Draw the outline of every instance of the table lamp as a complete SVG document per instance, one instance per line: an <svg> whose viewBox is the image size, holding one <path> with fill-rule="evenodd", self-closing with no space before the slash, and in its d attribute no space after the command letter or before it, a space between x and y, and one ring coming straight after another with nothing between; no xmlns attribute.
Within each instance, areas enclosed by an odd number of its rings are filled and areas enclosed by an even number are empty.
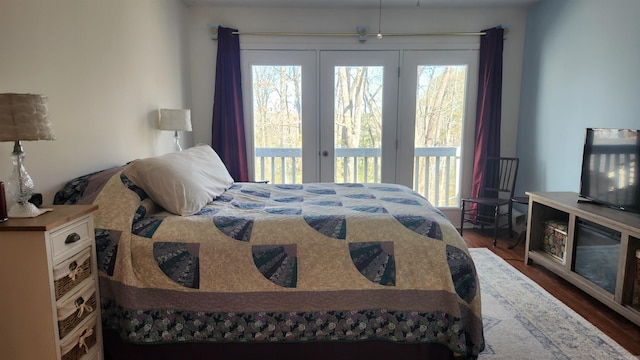
<svg viewBox="0 0 640 360"><path fill-rule="evenodd" d="M25 154L22 147L21 141L45 140L56 140L47 113L47 105L48 99L45 95L4 93L0 97L0 141L14 141L14 147L11 157L14 165L13 172L9 178L6 187L8 197L15 201L7 213L10 218L35 217L45 212L29 202L34 190L34 182L24 168L24 160Z"/></svg>
<svg viewBox="0 0 640 360"><path fill-rule="evenodd" d="M159 129L175 131L174 136L175 145L177 151L182 151L179 140L180 139L178 131L192 131L191 118L189 109L159 109Z"/></svg>

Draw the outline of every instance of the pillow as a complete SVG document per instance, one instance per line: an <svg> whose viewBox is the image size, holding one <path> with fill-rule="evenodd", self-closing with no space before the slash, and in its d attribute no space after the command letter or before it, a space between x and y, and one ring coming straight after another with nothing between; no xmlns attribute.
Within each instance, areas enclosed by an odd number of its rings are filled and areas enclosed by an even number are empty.
<svg viewBox="0 0 640 360"><path fill-rule="evenodd" d="M131 181L140 187L149 195L152 200L173 214L184 216L192 215L221 194L232 185L234 181L223 163L215 151L208 145L201 144L183 151L170 153L160 156L136 160L129 164L123 172Z"/></svg>
<svg viewBox="0 0 640 360"><path fill-rule="evenodd" d="M67 182L65 186L55 194L53 202L54 205L84 204L92 204L104 186L112 176L124 168L126 166L122 165L117 167L98 171L75 178Z"/></svg>

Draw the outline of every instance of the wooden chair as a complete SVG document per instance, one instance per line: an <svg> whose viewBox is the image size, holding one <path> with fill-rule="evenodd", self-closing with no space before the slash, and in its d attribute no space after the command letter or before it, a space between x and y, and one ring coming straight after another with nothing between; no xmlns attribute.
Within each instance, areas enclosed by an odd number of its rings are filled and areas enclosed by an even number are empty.
<svg viewBox="0 0 640 360"><path fill-rule="evenodd" d="M461 201L461 219L460 234L462 235L465 222L480 226L484 232L484 225L493 225L494 231L494 237L493 246L497 246L497 235L500 227L508 226L509 232L509 236L513 237L512 210L512 201L518 169L519 162L519 158L499 157L500 158L492 157L486 160L483 183L480 193L480 197L472 198L463 198ZM501 224L500 220L506 216L506 224ZM506 212L502 210L505 206L507 208Z"/></svg>

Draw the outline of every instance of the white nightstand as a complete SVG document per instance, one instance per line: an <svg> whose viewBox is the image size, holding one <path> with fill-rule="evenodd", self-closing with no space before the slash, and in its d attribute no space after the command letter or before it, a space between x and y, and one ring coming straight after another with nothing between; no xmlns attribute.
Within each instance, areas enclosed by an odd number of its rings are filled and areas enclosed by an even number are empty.
<svg viewBox="0 0 640 360"><path fill-rule="evenodd" d="M53 210L35 218L12 219L0 224L0 308L3 325L0 330L0 357L8 359L64 359L101 360L103 356L99 295L93 219L92 214L97 209L97 205L63 205L52 206Z"/></svg>

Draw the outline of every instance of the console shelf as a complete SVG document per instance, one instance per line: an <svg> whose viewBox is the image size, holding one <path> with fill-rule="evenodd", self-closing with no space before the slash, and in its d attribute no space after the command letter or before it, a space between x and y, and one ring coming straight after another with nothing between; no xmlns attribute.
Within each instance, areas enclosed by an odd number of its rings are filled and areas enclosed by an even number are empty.
<svg viewBox="0 0 640 360"><path fill-rule="evenodd" d="M527 231L525 253L525 263L535 262L560 276L640 326L640 271L636 251L640 249L640 215L626 212L586 202L578 202L579 194L572 192L527 192L529 199ZM549 251L549 232L545 233L545 228L551 224L562 224L562 229L567 229L559 237L563 242L564 260Z"/></svg>

